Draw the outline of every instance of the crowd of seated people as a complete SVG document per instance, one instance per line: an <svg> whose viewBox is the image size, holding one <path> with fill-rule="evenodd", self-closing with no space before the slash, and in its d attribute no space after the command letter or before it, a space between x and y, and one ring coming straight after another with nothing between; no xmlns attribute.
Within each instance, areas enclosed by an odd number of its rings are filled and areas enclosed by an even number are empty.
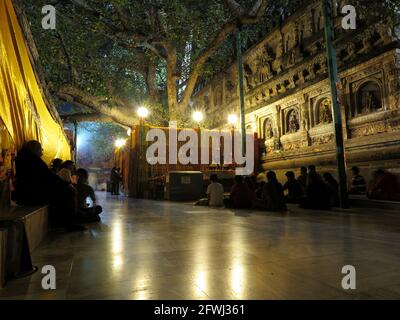
<svg viewBox="0 0 400 320"><path fill-rule="evenodd" d="M299 204L299 206L306 209L327 210L333 207L338 207L340 203L339 198L339 185L331 173L325 172L321 175L313 164L307 168L303 166L300 170L300 175L296 178L295 174L292 170L285 173L287 180L283 185L278 181L275 171L270 171L265 174L261 172L256 178L252 176L236 176L228 198L223 200L223 204L228 208L247 209L251 208L277 212L286 210L286 204ZM400 183L397 176L384 170L379 170L375 172L372 180L368 188L366 181L360 174L360 170L357 166L350 169L353 174L348 190L349 194L358 194L365 195L372 199L389 200L400 200ZM208 198L203 202L204 205L217 206L222 206L222 200L224 197L222 184L218 183L218 177L214 173L210 178L210 185L208 186L207 193Z"/></svg>
<svg viewBox="0 0 400 320"><path fill-rule="evenodd" d="M51 164L50 169L47 165L41 158L43 154L43 150L41 144L37 141L32 140L26 143L23 148L19 151L15 160L16 174L14 183L15 187L13 194L13 199L20 205L49 205L49 220L52 227L57 227L64 228L67 232L87 230L81 224L100 220L99 215L102 211L101 207L96 205L96 200L93 189L88 184L88 175L86 170L82 169L75 170L75 165L73 161L68 160L63 162L61 159L54 159ZM89 196L94 204L90 209L85 201Z"/></svg>

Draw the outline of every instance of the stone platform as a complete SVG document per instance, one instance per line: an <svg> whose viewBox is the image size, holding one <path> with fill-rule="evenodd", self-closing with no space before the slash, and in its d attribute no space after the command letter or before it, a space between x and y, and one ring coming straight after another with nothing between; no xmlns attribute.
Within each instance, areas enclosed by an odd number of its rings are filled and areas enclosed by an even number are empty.
<svg viewBox="0 0 400 320"><path fill-rule="evenodd" d="M36 266L53 265L57 272L57 290L47 292L41 288L42 273L38 272L30 277L13 281L0 291L0 299L384 299L400 299L400 216L397 211L365 208L340 211L306 211L291 205L287 213L278 213L251 211L236 211L195 206L185 203L139 200L107 196L103 193L98 195L100 204L105 208L101 223L90 225L88 231L68 234L51 233L33 254L33 261ZM345 291L341 285L343 275L341 271L344 265L353 265L356 270L356 290Z"/></svg>

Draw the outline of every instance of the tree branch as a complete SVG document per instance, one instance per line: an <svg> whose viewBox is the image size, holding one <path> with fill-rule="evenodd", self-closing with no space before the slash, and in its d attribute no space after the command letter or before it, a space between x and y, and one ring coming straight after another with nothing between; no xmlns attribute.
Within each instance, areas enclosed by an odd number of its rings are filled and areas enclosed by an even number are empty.
<svg viewBox="0 0 400 320"><path fill-rule="evenodd" d="M239 17L245 14L245 12L242 6L234 0L224 0L224 1L226 5L229 9L233 15L233 16L238 18Z"/></svg>
<svg viewBox="0 0 400 320"><path fill-rule="evenodd" d="M96 113L78 113L74 114L61 116L63 123L67 123L86 122L110 122L115 123L113 119L109 117L102 114ZM130 128L130 127L123 125L119 123L116 123L116 124L126 129Z"/></svg>
<svg viewBox="0 0 400 320"><path fill-rule="evenodd" d="M70 77L70 81L75 84L78 80L78 74L76 70L73 66L72 60L69 54L62 35L57 29L56 36L56 38L58 38L60 42L62 51L63 51L68 68Z"/></svg>
<svg viewBox="0 0 400 320"><path fill-rule="evenodd" d="M59 98L65 101L70 102L74 104L84 106L89 108L99 113L109 117L118 123L130 127L138 123L138 119L134 115L134 107L123 104L123 106L120 101L115 103L111 103L117 99L110 100L110 99L99 97L94 96L76 87L68 85L66 85L59 88L55 93Z"/></svg>
<svg viewBox="0 0 400 320"><path fill-rule="evenodd" d="M227 35L236 31L237 27L236 20L232 20L223 25L223 26L205 50L198 56L193 65L195 66L190 73L189 77L187 81L187 85L183 95L182 99L179 103L179 109L182 110L188 106L190 99L196 84L201 71L202 67L208 59L219 47L224 41Z"/></svg>
<svg viewBox="0 0 400 320"><path fill-rule="evenodd" d="M194 67L189 76L186 88L181 101L179 103L179 109L182 110L187 107L196 84L202 67L210 57L220 46L228 35L236 31L238 27L238 22L243 25L255 24L259 21L265 12L267 6L268 0L257 0L257 1L249 12L250 13L243 13L243 10L235 0L225 0L225 3L233 10L237 12L233 15L237 15L240 11L240 16L231 20L224 24L210 43L200 54L194 62Z"/></svg>

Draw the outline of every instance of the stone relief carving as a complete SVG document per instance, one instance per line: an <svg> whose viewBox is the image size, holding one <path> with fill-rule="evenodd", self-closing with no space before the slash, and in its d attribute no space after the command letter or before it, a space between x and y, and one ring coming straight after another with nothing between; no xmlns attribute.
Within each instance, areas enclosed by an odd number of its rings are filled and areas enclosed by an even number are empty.
<svg viewBox="0 0 400 320"><path fill-rule="evenodd" d="M252 90L246 94L246 107L261 107L264 118L266 108L273 108L276 101L284 107L284 111L276 115L274 110L269 123L258 122L264 127L259 129L269 141L269 150L290 150L313 144L324 144L331 141L332 135L328 134L332 129L331 125L324 125L332 122L332 106L323 83L313 83L316 78L321 79L328 73L328 68L323 45L322 32L314 33L323 28L323 20L319 7L313 15L313 19L309 18L311 9L290 26L284 26L285 35L278 30L259 46L252 49L252 58L246 61L246 91ZM357 60L370 53L377 46L391 43L394 39L392 31L384 25L379 25L377 29L371 27L355 35L351 42L338 40L337 45L341 76L347 82L341 94L344 101L340 103L350 113L344 117L348 119L348 137L374 134L386 131L394 125L383 124L384 118L376 119L375 115L388 117L394 113L373 112L386 107L391 110L400 110L400 63L396 66L393 58L381 57L369 61L361 60L362 67L356 64ZM237 98L236 69L226 76L222 90L226 106L233 106L233 97ZM303 94L310 94L311 98L309 104L302 100ZM368 85L365 79L370 79L375 86ZM355 67L351 70L345 67L350 63ZM304 143L306 135L309 140L308 144ZM353 116L362 115L362 117L347 117ZM386 61L386 66L380 61ZM293 141L297 139L302 142ZM216 99L213 94L212 99Z"/></svg>
<svg viewBox="0 0 400 320"><path fill-rule="evenodd" d="M301 140L296 140L298 141L288 142L283 144L283 150L286 151L290 151L300 149L302 147L302 143Z"/></svg>
<svg viewBox="0 0 400 320"><path fill-rule="evenodd" d="M382 107L382 100L381 96L380 87L374 82L370 81L362 85L359 89L357 95L357 101L358 113L363 114L367 114L372 112Z"/></svg>
<svg viewBox="0 0 400 320"><path fill-rule="evenodd" d="M306 70L307 74L305 77L305 80L308 81L309 81L315 78L315 70L314 72L315 67L314 64L309 64L311 65L308 65Z"/></svg>
<svg viewBox="0 0 400 320"><path fill-rule="evenodd" d="M356 56L356 47L355 43L352 42L348 44L346 50L346 55L343 59L344 62L346 62L352 59Z"/></svg>
<svg viewBox="0 0 400 320"><path fill-rule="evenodd" d="M383 122L377 122L379 123L369 124L365 126L355 128L351 131L352 135L352 136L356 137L374 135L374 134L386 132L390 130L390 126L387 123Z"/></svg>
<svg viewBox="0 0 400 320"><path fill-rule="evenodd" d="M314 146L315 145L325 144L333 141L335 136L333 135L335 134L330 134L326 135L314 137L311 138L311 142Z"/></svg>
<svg viewBox="0 0 400 320"><path fill-rule="evenodd" d="M385 45L393 41L393 35L392 31L390 27L386 25L381 23L376 26L376 29L380 37L380 39L374 44L377 45Z"/></svg>
<svg viewBox="0 0 400 320"><path fill-rule="evenodd" d="M272 119L268 118L264 121L264 138L266 139L270 139L274 137L274 132Z"/></svg>
<svg viewBox="0 0 400 320"><path fill-rule="evenodd" d="M358 52L358 54L365 54L372 50L372 46L371 39L371 35L368 31L363 37L362 42L362 50L361 48Z"/></svg>
<svg viewBox="0 0 400 320"><path fill-rule="evenodd" d="M287 132L290 133L294 133L298 131L299 131L300 127L299 120L299 115L297 109L292 109L288 112L287 119Z"/></svg>
<svg viewBox="0 0 400 320"><path fill-rule="evenodd" d="M319 117L318 125L319 124L327 124L332 122L332 104L330 99L328 98L327 98L320 102L318 111Z"/></svg>

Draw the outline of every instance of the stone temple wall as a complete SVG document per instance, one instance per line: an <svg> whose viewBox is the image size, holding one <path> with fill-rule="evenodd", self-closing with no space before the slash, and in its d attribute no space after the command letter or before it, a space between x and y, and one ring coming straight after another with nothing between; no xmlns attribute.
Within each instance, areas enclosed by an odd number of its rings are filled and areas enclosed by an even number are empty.
<svg viewBox="0 0 400 320"><path fill-rule="evenodd" d="M260 155L265 170L276 170L281 177L286 170L296 170L303 165L315 164L324 170L335 173L335 157L334 134L332 119L331 97L329 91L327 61L325 53L322 6L320 1L311 1L304 8L287 19L284 23L247 51L244 56L245 74L245 94L246 128L257 133L261 137L264 151ZM378 167L383 167L400 172L400 46L398 33L381 22L354 30L344 30L341 26L342 17L336 13L335 22L336 48L337 52L340 81L338 85L345 143L347 166L359 165L367 176ZM218 76L196 93L193 106L207 113L207 117L212 119L212 128L223 128L227 126L227 116L231 113L239 114L239 103L237 89L237 69L234 63L225 73Z"/></svg>

